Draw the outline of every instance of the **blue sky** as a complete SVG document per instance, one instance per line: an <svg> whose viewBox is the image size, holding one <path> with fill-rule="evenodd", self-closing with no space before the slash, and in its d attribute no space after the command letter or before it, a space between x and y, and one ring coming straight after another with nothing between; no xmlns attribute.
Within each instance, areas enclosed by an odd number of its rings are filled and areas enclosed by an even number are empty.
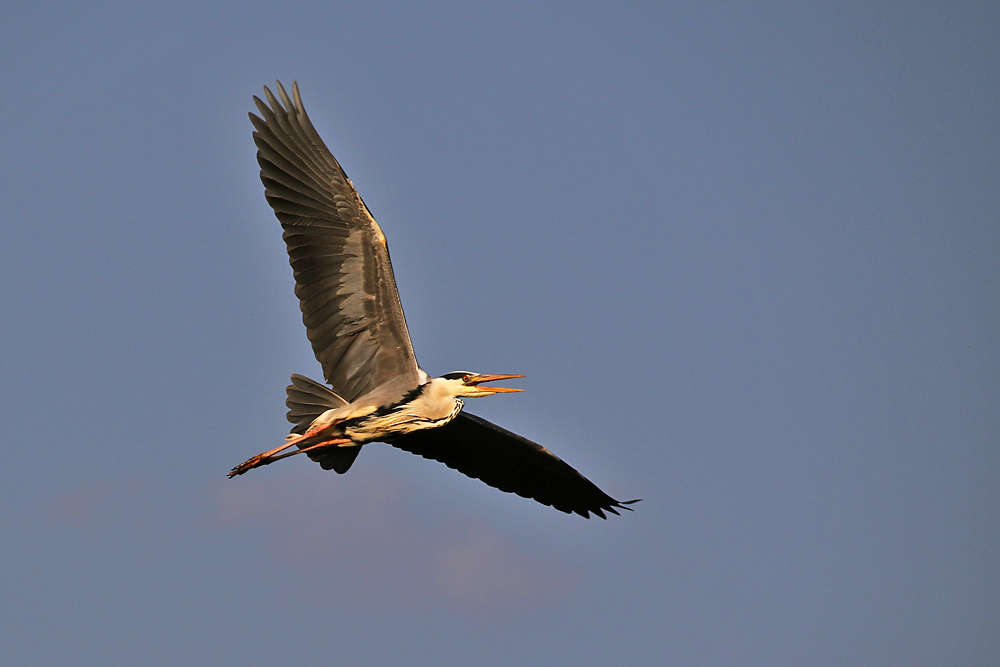
<svg viewBox="0 0 1000 667"><path fill-rule="evenodd" d="M990 3L806 4L686 3L363 3L102 3L96 6L14 2L0 27L2 194L6 235L0 265L3 433L0 652L15 664L384 664L991 665L1000 662L1000 88L1000 10ZM433 375L457 369L526 374L522 394L470 401L471 410L548 446L615 497L645 499L627 516L587 521L496 491L429 461L373 444L344 477L295 459L227 481L228 468L284 437L284 387L291 372L320 376L301 324L279 228L263 198L247 114L253 96L276 79L298 80L311 117L387 234L417 357Z"/></svg>

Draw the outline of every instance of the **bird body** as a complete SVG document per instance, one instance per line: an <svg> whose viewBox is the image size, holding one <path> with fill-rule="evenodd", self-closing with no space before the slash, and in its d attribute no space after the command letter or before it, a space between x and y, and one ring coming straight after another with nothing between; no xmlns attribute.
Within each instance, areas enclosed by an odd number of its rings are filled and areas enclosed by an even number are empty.
<svg viewBox="0 0 1000 667"><path fill-rule="evenodd" d="M287 389L288 418L294 427L283 445L232 468L230 477L302 452L325 468L346 473L365 444L378 441L443 463L499 489L533 499L567 513L604 516L637 501L616 501L544 447L466 412L462 398L521 391L484 384L523 375L490 375L459 371L432 378L417 365L395 283L385 235L335 158L320 138L304 110L297 84L293 84L291 99L278 82L280 101L265 87L266 102L254 97L260 116L250 114L266 198L282 226L306 330L329 387L296 374Z"/></svg>
<svg viewBox="0 0 1000 667"><path fill-rule="evenodd" d="M442 426L453 419L463 409L464 403L458 396L475 396L504 391L521 391L514 389L476 387L458 378L430 378L423 374L426 379L415 388L396 398L386 396L383 390L377 389L361 397L355 402L332 408L322 413L311 422L306 432L311 435L296 442L304 447L329 439L345 438L350 440L352 445L359 445L409 433L416 430ZM481 382L474 373L464 376ZM523 376L490 376L494 379Z"/></svg>

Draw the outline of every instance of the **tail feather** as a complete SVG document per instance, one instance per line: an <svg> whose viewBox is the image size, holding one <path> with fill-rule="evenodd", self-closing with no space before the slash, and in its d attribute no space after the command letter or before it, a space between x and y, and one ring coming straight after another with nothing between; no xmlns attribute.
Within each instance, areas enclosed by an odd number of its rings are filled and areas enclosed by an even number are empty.
<svg viewBox="0 0 1000 667"><path fill-rule="evenodd" d="M286 389L286 405L289 409L286 415L288 421L295 425L290 429L293 434L303 434L317 417L328 410L346 405L346 401L325 385L298 374L292 374L291 383ZM356 458L362 445L323 448L305 453L309 458L319 463L324 470L332 469L341 474L347 472Z"/></svg>

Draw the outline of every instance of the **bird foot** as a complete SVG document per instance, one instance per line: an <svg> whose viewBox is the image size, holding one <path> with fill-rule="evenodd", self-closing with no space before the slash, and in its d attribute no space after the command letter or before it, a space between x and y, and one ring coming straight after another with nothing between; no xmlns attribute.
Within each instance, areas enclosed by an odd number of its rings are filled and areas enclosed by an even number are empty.
<svg viewBox="0 0 1000 667"><path fill-rule="evenodd" d="M227 476L231 478L238 475L242 475L249 470L258 467L272 463L271 459L263 454L259 454L252 457L246 461L231 469Z"/></svg>

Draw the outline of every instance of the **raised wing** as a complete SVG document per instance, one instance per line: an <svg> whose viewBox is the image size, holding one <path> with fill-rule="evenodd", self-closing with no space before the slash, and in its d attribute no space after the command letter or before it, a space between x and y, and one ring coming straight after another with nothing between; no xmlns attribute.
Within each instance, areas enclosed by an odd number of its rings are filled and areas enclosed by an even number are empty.
<svg viewBox="0 0 1000 667"><path fill-rule="evenodd" d="M604 511L619 515L618 509L632 509L625 506L638 501L618 501L608 495L570 466L542 446L469 413L463 411L449 423L441 427L415 431L386 441L391 445L426 458L435 460L502 491L514 493L567 513L576 513L586 518L592 513L606 519Z"/></svg>
<svg viewBox="0 0 1000 667"><path fill-rule="evenodd" d="M266 198L282 226L307 334L326 379L334 391L349 402L379 386L394 381L415 386L419 383L418 369L398 295L384 235L347 176L315 130L304 109L296 82L290 99L280 82L276 83L280 101L265 87L266 103L253 97L261 116L250 114Z"/></svg>

